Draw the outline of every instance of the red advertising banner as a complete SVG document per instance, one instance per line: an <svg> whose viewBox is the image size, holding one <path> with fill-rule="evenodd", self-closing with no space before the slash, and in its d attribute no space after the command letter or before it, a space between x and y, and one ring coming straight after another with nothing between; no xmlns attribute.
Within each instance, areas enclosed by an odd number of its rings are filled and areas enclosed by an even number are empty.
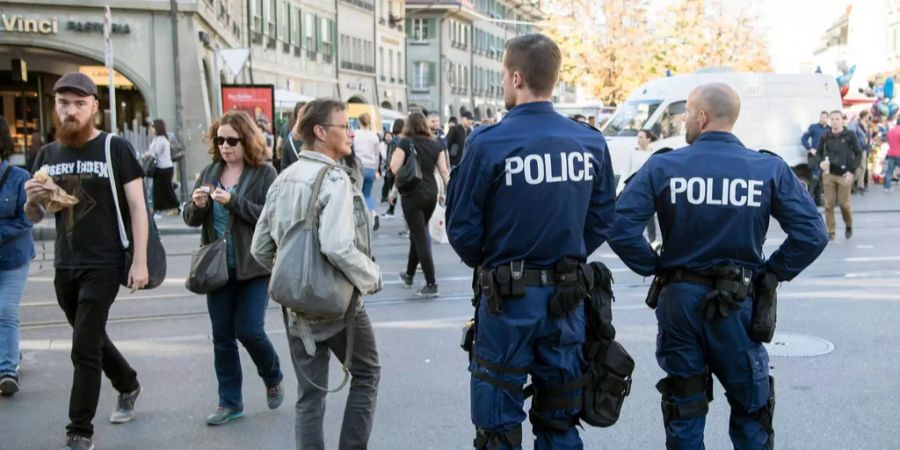
<svg viewBox="0 0 900 450"><path fill-rule="evenodd" d="M222 107L224 112L235 110L239 110L244 111L249 114L263 131L269 134L274 134L274 128L273 119L275 114L274 101L274 85L222 85Z"/></svg>

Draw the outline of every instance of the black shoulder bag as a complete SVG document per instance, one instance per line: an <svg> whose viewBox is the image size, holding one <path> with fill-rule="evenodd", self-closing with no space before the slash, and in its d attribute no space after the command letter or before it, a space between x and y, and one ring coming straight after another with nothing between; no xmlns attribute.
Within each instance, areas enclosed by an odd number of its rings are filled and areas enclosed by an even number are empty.
<svg viewBox="0 0 900 450"><path fill-rule="evenodd" d="M399 191L408 193L416 187L422 179L422 171L418 159L417 152L413 143L412 138L408 140L410 148L404 163L396 175L396 179L395 183Z"/></svg>
<svg viewBox="0 0 900 450"><path fill-rule="evenodd" d="M157 227L152 215L147 208L148 225L147 264L149 276L148 284L143 289L152 289L161 285L165 278L167 269L166 253L161 241ZM128 287L128 279L134 256L134 248L127 235L118 197L118 192L111 155L111 144L112 134L107 134L105 144L105 156L109 181L117 214L117 219L120 238L125 255L123 268L120 281L120 285Z"/></svg>

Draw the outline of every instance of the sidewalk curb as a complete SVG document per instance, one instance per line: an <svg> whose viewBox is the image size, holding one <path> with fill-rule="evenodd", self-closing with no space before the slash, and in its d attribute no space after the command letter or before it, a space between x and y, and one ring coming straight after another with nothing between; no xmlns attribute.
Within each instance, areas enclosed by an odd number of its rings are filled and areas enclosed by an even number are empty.
<svg viewBox="0 0 900 450"><path fill-rule="evenodd" d="M53 241L56 237L56 231L55 227L45 227L37 226L32 229L32 236L34 241ZM200 233L200 228L178 227L158 227L159 234L162 236L177 235L191 235Z"/></svg>

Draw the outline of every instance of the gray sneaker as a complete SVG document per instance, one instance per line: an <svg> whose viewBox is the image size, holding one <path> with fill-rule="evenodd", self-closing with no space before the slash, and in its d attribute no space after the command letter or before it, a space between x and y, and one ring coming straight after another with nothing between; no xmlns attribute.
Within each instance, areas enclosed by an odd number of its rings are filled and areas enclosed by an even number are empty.
<svg viewBox="0 0 900 450"><path fill-rule="evenodd" d="M142 387L140 385L137 389L129 393L120 393L118 397L117 406L116 410L110 416L110 422L116 424L121 424L129 422L134 418L133 414L134 404L142 391Z"/></svg>
<svg viewBox="0 0 900 450"><path fill-rule="evenodd" d="M68 434L66 440L66 445L60 450L94 450L94 446L91 439L86 437L73 434Z"/></svg>
<svg viewBox="0 0 900 450"><path fill-rule="evenodd" d="M206 421L208 426L216 426L225 424L230 421L239 418L243 416L243 411L235 409L222 407L220 406L215 413L207 417Z"/></svg>
<svg viewBox="0 0 900 450"><path fill-rule="evenodd" d="M280 382L276 387L267 388L267 401L269 409L275 409L279 407L282 403L284 399L284 393L283 388Z"/></svg>
<svg viewBox="0 0 900 450"><path fill-rule="evenodd" d="M19 391L19 386L18 382L16 378L12 376L4 376L0 378L0 395L7 396L11 396Z"/></svg>
<svg viewBox="0 0 900 450"><path fill-rule="evenodd" d="M404 272L399 273L399 277L402 283L403 288L409 289L413 287L413 277L409 276Z"/></svg>
<svg viewBox="0 0 900 450"><path fill-rule="evenodd" d="M435 284L433 285L427 285L418 290L416 294L418 297L427 298L433 298L439 296L438 286Z"/></svg>

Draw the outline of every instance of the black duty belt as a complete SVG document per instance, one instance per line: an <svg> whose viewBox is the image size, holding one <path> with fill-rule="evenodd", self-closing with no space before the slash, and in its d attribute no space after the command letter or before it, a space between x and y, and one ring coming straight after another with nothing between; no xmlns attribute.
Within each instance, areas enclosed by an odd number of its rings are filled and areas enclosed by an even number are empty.
<svg viewBox="0 0 900 450"><path fill-rule="evenodd" d="M703 275L698 273L683 269L676 269L671 271L666 280L669 283L690 283L699 284L711 287L714 287L719 278L717 277Z"/></svg>
<svg viewBox="0 0 900 450"><path fill-rule="evenodd" d="M524 272L524 278L527 286L539 286L537 287L555 285L557 284L558 273L553 270L547 269L526 269Z"/></svg>

